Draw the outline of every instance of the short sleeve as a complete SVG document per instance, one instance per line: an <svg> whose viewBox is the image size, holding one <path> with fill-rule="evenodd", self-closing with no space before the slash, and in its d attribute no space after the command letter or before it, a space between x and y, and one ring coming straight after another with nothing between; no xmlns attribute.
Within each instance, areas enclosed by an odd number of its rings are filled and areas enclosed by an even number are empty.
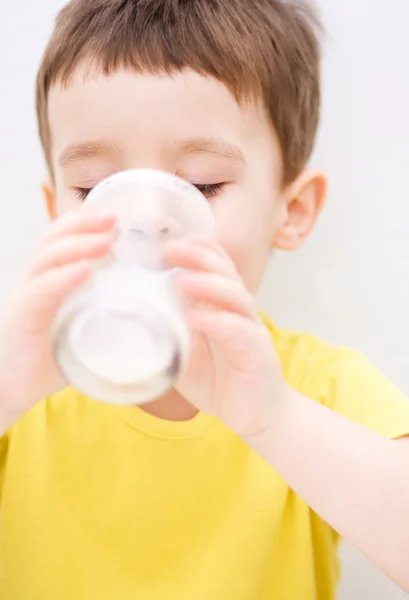
<svg viewBox="0 0 409 600"><path fill-rule="evenodd" d="M409 435L409 400L397 389L395 385L363 356L357 352L349 351L343 356L327 365L327 376L321 379L325 384L319 394L319 400L331 409L351 420L364 426L371 430L391 439L396 439Z"/></svg>
<svg viewBox="0 0 409 600"><path fill-rule="evenodd" d="M263 313L262 317L271 336L282 366L284 376L288 384L296 390L351 420L373 431L391 439L409 436L409 401L401 391L359 352L348 348L331 346L313 336L278 329Z"/></svg>
<svg viewBox="0 0 409 600"><path fill-rule="evenodd" d="M8 434L6 434L0 438L0 501L1 499L3 484L3 480L4 476L8 450L8 442L9 438Z"/></svg>

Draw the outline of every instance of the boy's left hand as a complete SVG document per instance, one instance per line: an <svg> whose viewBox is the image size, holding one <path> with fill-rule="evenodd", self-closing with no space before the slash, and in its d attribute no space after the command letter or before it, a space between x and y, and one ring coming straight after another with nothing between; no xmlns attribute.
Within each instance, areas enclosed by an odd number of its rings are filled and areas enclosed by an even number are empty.
<svg viewBox="0 0 409 600"><path fill-rule="evenodd" d="M173 265L183 268L178 281L182 293L189 302L188 320L195 334L191 356L187 370L178 383L177 389L186 399L199 409L220 419L230 428L242 437L253 437L270 425L277 406L283 399L286 387L278 358L267 330L257 313L254 298L247 290L233 262L217 242L200 238L192 238L186 241L173 243L168 252L168 258Z"/></svg>

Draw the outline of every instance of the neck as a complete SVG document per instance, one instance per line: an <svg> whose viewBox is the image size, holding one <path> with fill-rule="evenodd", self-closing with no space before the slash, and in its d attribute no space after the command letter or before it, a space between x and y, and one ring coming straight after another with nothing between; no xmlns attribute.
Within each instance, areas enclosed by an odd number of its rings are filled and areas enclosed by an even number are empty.
<svg viewBox="0 0 409 600"><path fill-rule="evenodd" d="M144 411L153 416L165 420L179 422L188 421L192 419L200 412L186 400L175 390L172 390L165 395L157 400L142 407Z"/></svg>

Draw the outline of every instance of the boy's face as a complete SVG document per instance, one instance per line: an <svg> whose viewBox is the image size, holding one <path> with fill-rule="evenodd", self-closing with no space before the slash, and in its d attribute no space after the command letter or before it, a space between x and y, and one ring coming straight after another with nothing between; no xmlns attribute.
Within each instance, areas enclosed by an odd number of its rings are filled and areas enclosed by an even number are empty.
<svg viewBox="0 0 409 600"><path fill-rule="evenodd" d="M158 76L121 71L111 76L84 77L84 72L78 71L69 86L64 90L59 84L51 89L49 99L49 121L51 136L51 154L55 180L55 187L47 193L53 214L57 215L79 205L85 194L82 190L91 188L104 178L120 170L139 168L156 168L172 172L199 186L209 199L216 219L219 241L234 261L248 288L255 293L261 280L272 246L281 246L289 249L298 245L311 227L320 207L321 198L316 176L303 176L298 184L285 191L281 189L282 161L278 140L264 109L254 102L240 106L225 86L214 79L187 70L179 74Z"/></svg>

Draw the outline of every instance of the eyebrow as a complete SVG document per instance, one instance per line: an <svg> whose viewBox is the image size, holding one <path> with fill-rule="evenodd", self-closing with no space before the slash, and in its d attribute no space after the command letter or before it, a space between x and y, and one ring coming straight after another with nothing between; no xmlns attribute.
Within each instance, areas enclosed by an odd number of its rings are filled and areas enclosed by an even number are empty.
<svg viewBox="0 0 409 600"><path fill-rule="evenodd" d="M80 143L74 143L67 146L61 153L58 160L60 167L66 167L74 163L90 158L107 156L111 156L119 153L119 147L107 140L102 139L100 140L91 141Z"/></svg>
<svg viewBox="0 0 409 600"><path fill-rule="evenodd" d="M245 161L244 155L238 146L216 138L198 138L196 139L188 140L181 145L180 150L183 154L201 154L214 155L230 161L243 164Z"/></svg>
<svg viewBox="0 0 409 600"><path fill-rule="evenodd" d="M216 138L197 138L188 140L177 146L178 151L184 154L192 154L213 155L232 162L243 164L245 163L244 155L238 146ZM108 140L97 140L80 143L74 143L67 146L61 153L58 160L59 167L66 167L72 164L86 159L93 158L111 156L119 153L119 147Z"/></svg>

